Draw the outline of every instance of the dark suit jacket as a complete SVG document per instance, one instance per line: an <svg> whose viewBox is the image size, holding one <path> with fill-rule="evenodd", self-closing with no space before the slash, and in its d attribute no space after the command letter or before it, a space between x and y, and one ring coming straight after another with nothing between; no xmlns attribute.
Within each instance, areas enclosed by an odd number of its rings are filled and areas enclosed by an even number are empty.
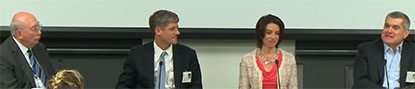
<svg viewBox="0 0 415 89"><path fill-rule="evenodd" d="M382 40L379 39L377 40L363 43L358 46L358 51L357 58L355 61L354 66L354 83L353 88L382 88L384 77L384 66L386 62L384 60L384 46ZM406 40L405 40L402 46L402 50L400 66L400 79L399 77L400 88L404 88L406 82L405 82L407 71L415 69L414 66L414 45L410 42Z"/></svg>
<svg viewBox="0 0 415 89"><path fill-rule="evenodd" d="M0 48L0 87L3 88L31 88L35 87L34 77L32 71L32 70L21 51L11 36L9 38L4 41ZM51 76L54 75L55 71L51 64L46 48L42 43L39 43L34 47L32 49L39 63L46 75L45 75L48 80Z"/></svg>
<svg viewBox="0 0 415 89"><path fill-rule="evenodd" d="M154 46L152 41L143 45L137 46L130 49L129 55L125 62L122 73L119 77L119 80L117 84L116 88L150 88L154 89L155 83L154 85L155 80L154 75ZM195 88L202 88L201 72L197 56L195 50L180 44L171 46L173 47L173 61L174 75L175 85L176 89ZM192 76L191 83L182 83L182 77L184 71L192 71Z"/></svg>

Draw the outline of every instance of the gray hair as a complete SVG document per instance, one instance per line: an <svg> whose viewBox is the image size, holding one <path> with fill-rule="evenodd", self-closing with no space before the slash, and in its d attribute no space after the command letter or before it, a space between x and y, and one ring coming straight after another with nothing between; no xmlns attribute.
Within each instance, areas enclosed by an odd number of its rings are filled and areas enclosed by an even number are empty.
<svg viewBox="0 0 415 89"><path fill-rule="evenodd" d="M10 32L12 36L14 36L16 32L16 30L23 28L22 27L20 23L18 22L12 22L9 27L10 28Z"/></svg>
<svg viewBox="0 0 415 89"><path fill-rule="evenodd" d="M179 18L178 18L177 14L176 14L173 12L166 10L159 10L155 12L154 11L153 15L150 16L149 23L151 31L154 32L154 30L156 27L163 28L166 26L167 26L168 23L173 22L179 22Z"/></svg>
<svg viewBox="0 0 415 89"><path fill-rule="evenodd" d="M410 25L410 21L408 16L404 13L399 11L395 11L390 13L386 16L385 20L389 17L394 18L398 18L403 19L403 22L402 23L405 29L409 30Z"/></svg>

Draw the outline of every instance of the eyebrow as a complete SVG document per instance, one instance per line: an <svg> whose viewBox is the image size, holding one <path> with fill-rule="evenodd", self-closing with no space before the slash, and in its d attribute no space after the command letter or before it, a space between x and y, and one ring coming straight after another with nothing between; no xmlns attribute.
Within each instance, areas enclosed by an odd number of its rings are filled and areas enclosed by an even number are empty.
<svg viewBox="0 0 415 89"><path fill-rule="evenodd" d="M175 26L173 27L169 30L174 30L174 29L179 27Z"/></svg>
<svg viewBox="0 0 415 89"><path fill-rule="evenodd" d="M265 29L265 31L269 31L267 30L272 31L274 30L269 29ZM280 31L279 29L278 32Z"/></svg>
<svg viewBox="0 0 415 89"><path fill-rule="evenodd" d="M390 25L393 27L400 27L400 25Z"/></svg>

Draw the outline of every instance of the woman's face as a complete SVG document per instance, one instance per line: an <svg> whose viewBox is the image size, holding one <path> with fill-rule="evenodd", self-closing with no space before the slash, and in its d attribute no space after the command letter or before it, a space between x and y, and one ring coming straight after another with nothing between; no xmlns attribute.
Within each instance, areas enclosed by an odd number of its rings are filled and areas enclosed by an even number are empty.
<svg viewBox="0 0 415 89"><path fill-rule="evenodd" d="M279 40L280 34L280 28L277 24L273 23L268 23L266 26L264 38L262 39L263 43L262 45L263 49L265 47L269 48L271 47L275 47L277 44Z"/></svg>

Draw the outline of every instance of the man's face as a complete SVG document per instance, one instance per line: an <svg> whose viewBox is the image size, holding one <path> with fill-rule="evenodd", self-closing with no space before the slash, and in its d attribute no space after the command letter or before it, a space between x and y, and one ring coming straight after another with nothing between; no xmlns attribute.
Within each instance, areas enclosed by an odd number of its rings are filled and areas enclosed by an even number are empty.
<svg viewBox="0 0 415 89"><path fill-rule="evenodd" d="M163 43L170 44L177 44L178 42L178 35L180 35L180 33L178 27L178 23L176 22L172 22L168 23L164 28L161 28L159 32L155 34L159 35L160 38Z"/></svg>
<svg viewBox="0 0 415 89"><path fill-rule="evenodd" d="M41 31L39 23L36 18L32 17L28 17L30 18L26 18L24 21L20 21L22 28L16 30L16 35L15 33L16 38L20 40L23 45L29 48L31 48L35 46L39 41L41 37L42 32Z"/></svg>
<svg viewBox="0 0 415 89"><path fill-rule="evenodd" d="M404 28L403 23L404 20L400 18L395 18L387 17L387 19L385 21L383 32L381 36L383 42L390 46L392 45L395 46L399 45L409 34L409 30Z"/></svg>

